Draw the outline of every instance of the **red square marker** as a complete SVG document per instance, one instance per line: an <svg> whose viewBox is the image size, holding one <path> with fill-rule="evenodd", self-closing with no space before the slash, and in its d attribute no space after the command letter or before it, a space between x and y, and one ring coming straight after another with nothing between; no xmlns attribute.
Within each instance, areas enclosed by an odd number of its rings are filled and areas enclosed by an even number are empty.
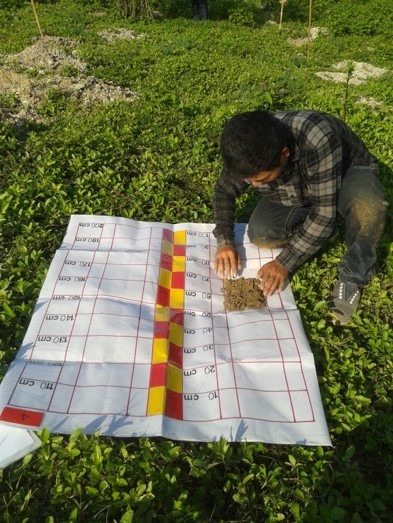
<svg viewBox="0 0 393 523"><path fill-rule="evenodd" d="M24 425L38 427L40 427L43 416L43 412L26 410L24 409L9 407L5 406L0 416L1 421L9 422Z"/></svg>
<svg viewBox="0 0 393 523"><path fill-rule="evenodd" d="M183 349L173 343L169 343L169 352L168 359L169 363L170 363L180 368L182 368L183 355Z"/></svg>
<svg viewBox="0 0 393 523"><path fill-rule="evenodd" d="M165 415L170 418L182 420L183 418L183 395L177 392L172 391L167 388Z"/></svg>
<svg viewBox="0 0 393 523"><path fill-rule="evenodd" d="M172 273L172 277L171 284L172 288L180 289L184 289L185 287L185 273L183 272L174 272Z"/></svg>
<svg viewBox="0 0 393 523"><path fill-rule="evenodd" d="M150 383L150 387L166 386L167 376L167 363L156 363L158 364L154 364L151 366Z"/></svg>
<svg viewBox="0 0 393 523"><path fill-rule="evenodd" d="M154 326L154 338L160 338L168 339L169 335L169 333L170 323L166 321L155 321Z"/></svg>
<svg viewBox="0 0 393 523"><path fill-rule="evenodd" d="M171 309L170 312L170 321L175 324L183 326L184 322L184 311L180 309Z"/></svg>
<svg viewBox="0 0 393 523"><path fill-rule="evenodd" d="M167 254L163 253L161 254L161 258L160 267L161 267L170 271L172 270L172 256L171 256Z"/></svg>
<svg viewBox="0 0 393 523"><path fill-rule="evenodd" d="M168 241L172 243L173 243L173 232L171 230L167 229L163 229L162 237L163 239Z"/></svg>
<svg viewBox="0 0 393 523"><path fill-rule="evenodd" d="M186 246L184 245L174 245L173 250L174 257L175 256L185 256L186 254Z"/></svg>
<svg viewBox="0 0 393 523"><path fill-rule="evenodd" d="M169 307L170 299L170 289L166 289L165 287L161 286L158 287L157 298L157 304L165 307Z"/></svg>

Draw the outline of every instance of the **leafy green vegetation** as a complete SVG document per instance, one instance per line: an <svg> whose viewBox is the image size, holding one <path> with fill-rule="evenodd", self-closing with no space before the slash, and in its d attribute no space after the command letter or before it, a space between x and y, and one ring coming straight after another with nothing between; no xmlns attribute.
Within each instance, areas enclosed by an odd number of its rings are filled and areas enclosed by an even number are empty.
<svg viewBox="0 0 393 523"><path fill-rule="evenodd" d="M276 109L314 108L344 117L378 158L388 201L393 201L393 113L391 28L387 21L393 10L388 0L354 2L315 1L315 25L328 27L328 34L313 41L310 61L306 62L306 47L292 47L286 39L306 36L305 18L308 2L287 2L282 31L261 22L269 16L278 21L279 2L266 1L260 14L254 1L211 1L211 21L196 23L189 19L189 2L160 2L166 16L148 21L121 18L109 3L63 0L36 4L45 34L76 39L78 57L89 65L87 74L132 90L140 95L136 101L85 106L63 92L49 90L35 109L40 118L15 121L5 118L0 124L0 265L0 373L3 377L19 347L50 262L63 237L70 213L119 215L140 220L212 222L211 202L214 183L220 172L219 137L224 122L235 113L265 107ZM311 448L220 442L204 444L147 439L125 440L85 436L79 432L69 437L41 433L42 448L1 472L0 521L122 521L325 521L374 522L391 520L393 485L393 423L392 400L393 338L393 281L392 210L380 246L377 273L365 290L359 313L349 326L339 328L328 324L326 305L345 246L342 227L339 242L316 256L291 276L291 284L316 361L322 397L334 448ZM30 4L8 2L0 13L0 68L9 53L18 53L31 44L38 33ZM327 82L314 74L344 60L367 62L390 72L359 85ZM140 39L105 41L97 33L122 26L144 36ZM16 114L23 106L17 95L0 95L1 114ZM237 220L246 221L254 203L249 195L238 202ZM374 108L357 102L362 97L382 102ZM77 76L78 72L69 67L63 76Z"/></svg>

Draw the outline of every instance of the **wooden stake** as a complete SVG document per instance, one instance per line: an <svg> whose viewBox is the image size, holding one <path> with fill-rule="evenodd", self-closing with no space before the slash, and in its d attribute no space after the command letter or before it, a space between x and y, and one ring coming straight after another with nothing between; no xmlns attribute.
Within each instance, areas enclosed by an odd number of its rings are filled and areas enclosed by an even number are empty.
<svg viewBox="0 0 393 523"><path fill-rule="evenodd" d="M34 0L31 0L31 2L32 6L36 21L41 37L43 37L44 36L42 31L38 16L35 5Z"/></svg>
<svg viewBox="0 0 393 523"><path fill-rule="evenodd" d="M311 34L312 14L312 0L309 0L309 11L308 30L307 49L307 63L310 59L311 51Z"/></svg>
<svg viewBox="0 0 393 523"><path fill-rule="evenodd" d="M287 0L280 0L281 7L280 12L279 27L280 32L282 28L283 15L284 5L286 1Z"/></svg>

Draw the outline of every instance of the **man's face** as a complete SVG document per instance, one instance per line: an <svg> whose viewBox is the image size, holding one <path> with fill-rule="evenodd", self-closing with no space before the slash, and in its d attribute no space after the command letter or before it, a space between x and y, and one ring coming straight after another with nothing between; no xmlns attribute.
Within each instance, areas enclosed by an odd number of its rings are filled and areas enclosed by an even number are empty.
<svg viewBox="0 0 393 523"><path fill-rule="evenodd" d="M285 169L288 163L289 153L289 148L284 148L281 155L280 160L280 165L268 171L262 171L253 175L253 176L246 178L245 177L245 181L255 187L261 186L268 183L272 182L278 178Z"/></svg>

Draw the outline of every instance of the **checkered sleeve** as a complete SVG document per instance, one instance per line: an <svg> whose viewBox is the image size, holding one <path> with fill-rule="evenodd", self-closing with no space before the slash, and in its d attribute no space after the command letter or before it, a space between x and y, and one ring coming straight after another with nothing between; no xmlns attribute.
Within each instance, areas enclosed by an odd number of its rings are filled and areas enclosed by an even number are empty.
<svg viewBox="0 0 393 523"><path fill-rule="evenodd" d="M278 261L289 271L293 270L320 249L325 242L331 235L335 227L337 196L342 173L342 161L343 155L341 142L335 134L331 133L324 136L313 149L307 152L306 163L307 167L304 177L311 200L312 207L308 216L277 257Z"/></svg>
<svg viewBox="0 0 393 523"><path fill-rule="evenodd" d="M214 218L216 226L213 233L217 241L217 246L229 244L233 244L234 240L234 232L233 232L235 212L235 201L238 196L248 188L248 184L243 180L238 178L234 175L224 166L221 175L216 184L213 199L213 208Z"/></svg>

